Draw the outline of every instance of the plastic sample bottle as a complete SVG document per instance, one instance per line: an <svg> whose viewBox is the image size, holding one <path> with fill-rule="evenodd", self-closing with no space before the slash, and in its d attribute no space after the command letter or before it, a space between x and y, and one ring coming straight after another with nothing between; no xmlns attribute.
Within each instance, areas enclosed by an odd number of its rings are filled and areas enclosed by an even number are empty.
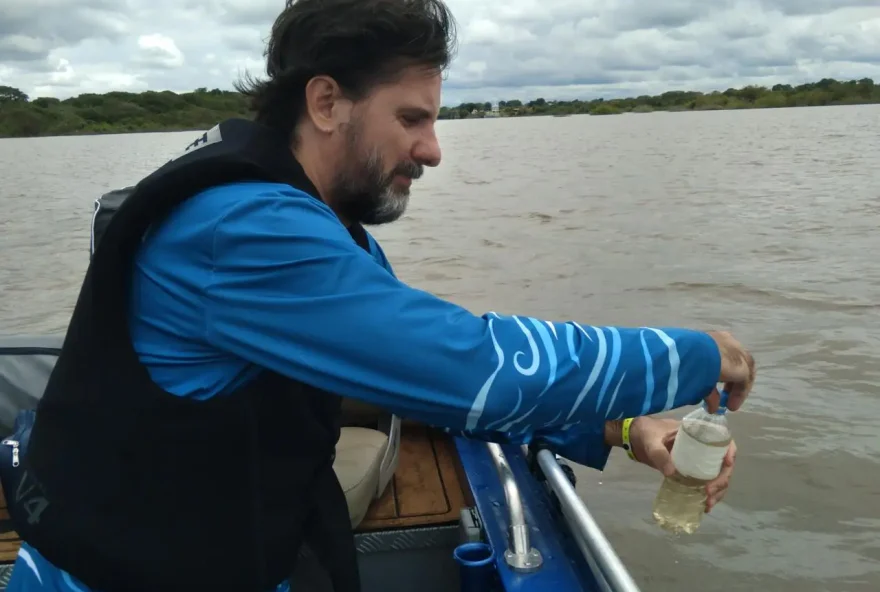
<svg viewBox="0 0 880 592"><path fill-rule="evenodd" d="M706 484L718 476L732 438L726 415L727 393L722 391L720 407L715 413L710 413L705 402L683 418L671 452L672 461L676 469L674 474L664 479L653 505L653 518L663 529L676 534L692 534L698 529L705 512Z"/></svg>

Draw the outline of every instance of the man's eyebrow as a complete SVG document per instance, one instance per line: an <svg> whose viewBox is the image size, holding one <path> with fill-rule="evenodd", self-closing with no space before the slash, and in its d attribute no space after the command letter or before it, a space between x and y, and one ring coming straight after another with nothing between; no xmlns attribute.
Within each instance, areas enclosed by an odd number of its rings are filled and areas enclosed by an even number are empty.
<svg viewBox="0 0 880 592"><path fill-rule="evenodd" d="M403 107L399 109L399 113L415 119L435 119L435 114L427 109L420 107Z"/></svg>

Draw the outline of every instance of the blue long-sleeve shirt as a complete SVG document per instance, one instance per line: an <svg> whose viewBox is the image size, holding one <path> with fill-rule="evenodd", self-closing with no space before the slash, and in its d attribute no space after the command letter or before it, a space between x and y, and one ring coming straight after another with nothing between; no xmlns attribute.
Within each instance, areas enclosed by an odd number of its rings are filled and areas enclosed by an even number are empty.
<svg viewBox="0 0 880 592"><path fill-rule="evenodd" d="M368 401L413 419L486 437L526 441L539 434L556 443L565 457L601 469L609 452L602 441L606 419L647 414L698 402L711 390L719 376L720 358L713 340L703 333L678 329L599 327L488 313L482 316L398 281L379 245L371 237L372 257L357 245L329 207L290 186L261 183L239 183L210 189L184 203L145 241L137 260L131 321L135 347L158 385L175 394L202 398L230 393L265 367L336 394Z"/></svg>
<svg viewBox="0 0 880 592"><path fill-rule="evenodd" d="M402 415L473 436L519 442L541 435L568 459L597 468L603 468L610 450L604 443L604 422L609 419L648 414L698 402L709 393L720 375L720 356L712 339L703 333L678 329L600 327L489 313L481 316L398 281L378 243L370 237L372 254L360 249L328 206L288 186L262 183L238 183L210 189L182 203L165 222L146 236L136 259L129 321L134 347L156 383L172 394L200 399L228 394L267 368L331 392L373 403ZM86 588L25 543L17 562L9 592L37 590L86 592Z"/></svg>

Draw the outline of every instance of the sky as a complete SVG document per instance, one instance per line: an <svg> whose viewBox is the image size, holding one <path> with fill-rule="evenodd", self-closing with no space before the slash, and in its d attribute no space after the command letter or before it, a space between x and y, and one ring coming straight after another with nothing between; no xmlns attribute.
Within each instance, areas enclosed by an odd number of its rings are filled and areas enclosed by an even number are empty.
<svg viewBox="0 0 880 592"><path fill-rule="evenodd" d="M622 97L676 90L718 90L750 84L801 83L828 77L843 79L870 77L880 82L880 0L447 0L459 25L459 51L443 88L443 105L477 101ZM232 82L245 72L264 73L263 50L272 22L284 5L284 0L0 0L0 84L17 87L31 96L69 97L88 92L161 90L188 91L199 87L232 89Z"/></svg>

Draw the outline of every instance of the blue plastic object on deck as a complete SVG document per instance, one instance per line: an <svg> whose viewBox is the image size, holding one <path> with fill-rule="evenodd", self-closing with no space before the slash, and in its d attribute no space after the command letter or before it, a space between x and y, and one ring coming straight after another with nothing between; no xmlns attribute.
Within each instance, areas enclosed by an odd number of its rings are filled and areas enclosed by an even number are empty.
<svg viewBox="0 0 880 592"><path fill-rule="evenodd" d="M496 575L494 551L490 545L480 542L471 542L460 545L454 549L453 555L460 568L461 592L485 592L494 589Z"/></svg>

